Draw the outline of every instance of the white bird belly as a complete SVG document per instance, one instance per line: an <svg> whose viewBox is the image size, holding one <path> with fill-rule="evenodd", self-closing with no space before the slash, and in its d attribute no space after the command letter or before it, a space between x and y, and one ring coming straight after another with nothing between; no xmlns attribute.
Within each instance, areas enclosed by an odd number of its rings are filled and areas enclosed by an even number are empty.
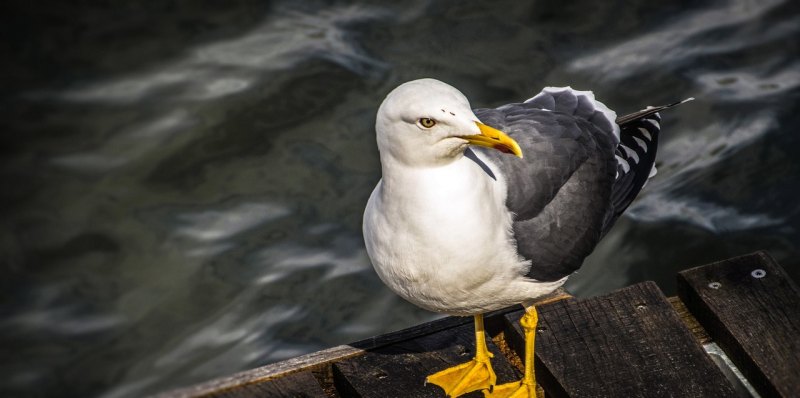
<svg viewBox="0 0 800 398"><path fill-rule="evenodd" d="M511 236L511 215L505 207L504 187L501 182L489 179L471 161L464 159L463 163L437 169L408 172L404 177L412 181L392 181L388 186L383 181L378 184L369 201L364 217L364 232L367 249L376 271L385 284L404 299L429 310L457 315L471 315L497 309L548 293L564 282L543 284L524 277L530 264L517 256L515 243ZM382 190L393 189L399 185L414 188L394 191L389 196Z"/></svg>

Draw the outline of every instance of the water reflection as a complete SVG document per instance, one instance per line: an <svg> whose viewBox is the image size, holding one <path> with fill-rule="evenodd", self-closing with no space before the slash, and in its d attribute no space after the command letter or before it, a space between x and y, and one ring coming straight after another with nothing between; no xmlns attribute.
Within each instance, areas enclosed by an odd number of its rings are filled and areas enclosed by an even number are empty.
<svg viewBox="0 0 800 398"><path fill-rule="evenodd" d="M678 15L677 18L665 19L650 32L645 33L594 54L580 57L569 63L569 68L577 72L586 71L603 76L603 79L620 80L628 78L632 74L653 68L654 64L668 70L687 67L687 63L700 57L749 49L773 40L782 40L798 28L796 23L785 21L769 26L756 37L749 35L746 29L741 29L743 25L763 17L785 3L779 0L755 2L749 1L737 1L721 3L716 7L705 9L695 9Z"/></svg>
<svg viewBox="0 0 800 398"><path fill-rule="evenodd" d="M290 211L287 207L274 204L260 203L240 203L234 208L224 211L211 210L207 211L181 214L177 216L179 223L185 225L176 229L176 234L194 239L200 243L209 243L230 238L239 233L260 225L289 215Z"/></svg>
<svg viewBox="0 0 800 398"><path fill-rule="evenodd" d="M358 73L365 72L367 66L374 67L382 64L363 53L346 29L350 25L374 20L379 16L385 16L384 10L355 6L341 6L328 9L320 9L314 13L300 12L288 7L279 7L259 25L237 38L210 43L186 50L174 59L145 71L130 74L121 78L89 84L85 87L54 93L44 93L34 94L34 98L57 98L72 102L126 103L146 100L158 95L160 101L183 100L208 101L247 90L264 78L264 73L270 73L287 71L310 58L325 59ZM163 97L164 92L173 94Z"/></svg>
<svg viewBox="0 0 800 398"><path fill-rule="evenodd" d="M67 154L53 158L51 163L85 173L104 173L146 156L161 147L176 134L186 130L190 125L188 113L183 109L178 109L158 117L154 120L131 126L124 126L118 131L111 131L113 135L103 142L100 147L93 151Z"/></svg>

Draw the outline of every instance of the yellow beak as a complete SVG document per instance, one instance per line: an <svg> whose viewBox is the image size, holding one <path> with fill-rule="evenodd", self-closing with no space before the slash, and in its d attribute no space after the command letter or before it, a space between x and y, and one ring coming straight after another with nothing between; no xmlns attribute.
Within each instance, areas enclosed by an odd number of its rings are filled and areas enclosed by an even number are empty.
<svg viewBox="0 0 800 398"><path fill-rule="evenodd" d="M486 125L475 121L482 134L459 137L466 140L471 144L496 149L502 152L513 154L519 158L523 158L522 151L517 142L501 131Z"/></svg>

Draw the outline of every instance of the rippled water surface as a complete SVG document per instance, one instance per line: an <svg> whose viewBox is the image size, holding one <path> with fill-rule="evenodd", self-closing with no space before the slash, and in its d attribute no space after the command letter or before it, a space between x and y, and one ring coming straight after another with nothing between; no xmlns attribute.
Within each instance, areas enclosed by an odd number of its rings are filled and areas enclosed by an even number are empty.
<svg viewBox="0 0 800 398"><path fill-rule="evenodd" d="M642 280L655 280L669 295L677 269L767 248L797 278L800 274L800 106L800 17L798 2L761 0L670 4L659 2L459 2L367 3L278 1L260 5L176 1L79 7L63 4L12 7L3 24L2 159L0 350L2 396L95 397L136 397L192 383L422 322L436 317L397 298L378 281L365 254L360 229L363 207L380 173L373 128L377 105L401 81L432 76L459 87L478 108L526 99L548 84L593 90L600 99L621 113L692 96L698 100L664 114L659 173L569 284L575 295L594 295Z"/></svg>

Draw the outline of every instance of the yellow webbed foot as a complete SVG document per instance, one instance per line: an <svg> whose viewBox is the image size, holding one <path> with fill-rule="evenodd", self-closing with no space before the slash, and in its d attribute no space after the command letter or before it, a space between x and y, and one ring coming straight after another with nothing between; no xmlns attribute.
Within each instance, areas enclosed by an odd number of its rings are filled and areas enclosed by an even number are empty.
<svg viewBox="0 0 800 398"><path fill-rule="evenodd" d="M443 388L448 397L456 397L474 391L491 388L496 382L496 377L488 358L476 358L469 362L451 367L436 373L427 377L426 382L435 384Z"/></svg>
<svg viewBox="0 0 800 398"><path fill-rule="evenodd" d="M521 318L520 323L524 331L525 337L525 369L523 379L517 382L508 383L494 387L493 391L484 391L485 397L492 398L544 398L544 391L537 387L534 370L534 355L535 335L536 327L538 323L538 313L535 307L530 307L526 309L525 315Z"/></svg>
<svg viewBox="0 0 800 398"><path fill-rule="evenodd" d="M528 384L521 381L518 381L495 386L491 392L487 390L483 391L486 398L544 398L544 394L543 390L537 388L536 384Z"/></svg>

